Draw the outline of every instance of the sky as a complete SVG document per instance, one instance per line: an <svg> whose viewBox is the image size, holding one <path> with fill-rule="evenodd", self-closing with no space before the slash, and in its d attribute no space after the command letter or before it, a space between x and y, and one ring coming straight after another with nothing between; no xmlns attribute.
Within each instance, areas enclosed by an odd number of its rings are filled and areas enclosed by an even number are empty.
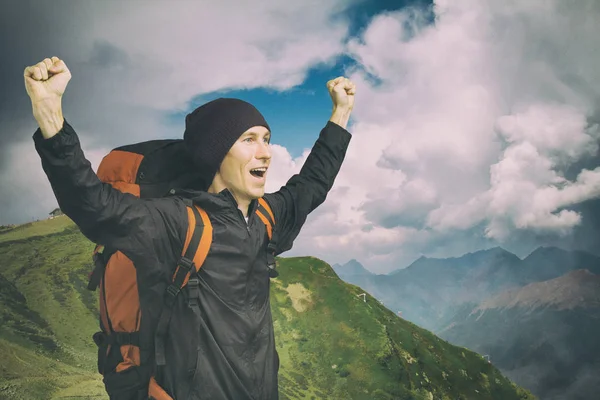
<svg viewBox="0 0 600 400"><path fill-rule="evenodd" d="M452 257L499 245L523 258L540 245L600 253L600 41L600 2L589 0L566 3L559 0L456 0L420 1L328 0L293 2L268 1L168 1L13 0L4 2L0 14L0 83L0 224L19 224L46 217L57 205L30 137L37 128L22 77L24 68L54 55L64 60L73 75L63 99L64 116L79 134L84 152L94 168L113 147L145 140L182 137L185 115L205 102L221 96L237 97L251 102L264 114L272 129L272 161L266 191L276 192L301 167L333 107L325 85L328 80L345 75L357 85L355 105L348 129L353 136L341 171L325 203L312 213L293 248L282 256L314 255L332 264L356 259L372 272L383 273L405 267L420 256Z"/></svg>

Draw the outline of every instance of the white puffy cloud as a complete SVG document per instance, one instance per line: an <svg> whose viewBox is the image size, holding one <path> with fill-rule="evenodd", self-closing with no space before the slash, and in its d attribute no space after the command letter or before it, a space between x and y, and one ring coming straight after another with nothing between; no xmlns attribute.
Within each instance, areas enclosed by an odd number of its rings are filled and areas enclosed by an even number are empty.
<svg viewBox="0 0 600 400"><path fill-rule="evenodd" d="M404 266L423 252L436 254L434 243L442 243L447 257L479 249L482 243L502 244L527 232L545 237L568 235L581 221L581 216L568 208L587 200L600 197L600 169L582 171L575 180L568 180L563 172L580 160L598 154L599 127L589 123L589 117L597 111L600 92L599 24L600 3L590 0L568 5L559 1L443 1L435 2L436 23L427 25L418 10L387 13L375 17L361 37L349 41L348 51L359 63L349 74L358 86L351 147L335 187L347 189L331 195L329 201L339 206L311 223L323 229L300 237L301 247L318 249L315 254L339 263L355 257L373 270L381 272ZM345 233L327 236L327 226L344 226ZM378 251L369 251L363 243Z"/></svg>
<svg viewBox="0 0 600 400"><path fill-rule="evenodd" d="M581 222L580 214L565 208L600 196L600 168L592 171L584 170L575 181L568 181L561 173L562 169L583 156L597 153L597 126L587 129L585 116L579 111L568 105L558 106L554 104L533 105L524 112L502 117L497 120L498 131L508 143L501 160L491 167L491 188L486 194L489 200L488 217L492 220L486 234L493 238L503 239L509 234L512 228L554 232L561 235L568 234L572 228Z"/></svg>
<svg viewBox="0 0 600 400"><path fill-rule="evenodd" d="M343 2L332 0L317 3L313 1L284 3L274 0L268 0L250 5L231 0L217 2L184 0L166 3L161 1L151 2L131 1L119 3L118 7L108 7L103 3L89 3L90 13L94 15L94 22L85 36L89 38L88 47L79 60L100 68L94 82L108 82L109 86L101 85L94 89L94 93L117 93L126 103L165 110L184 109L193 96L226 88L245 88L268 87L283 90L302 83L308 69L317 64L332 61L342 50L342 42L347 32L347 22L331 18L343 9Z"/></svg>

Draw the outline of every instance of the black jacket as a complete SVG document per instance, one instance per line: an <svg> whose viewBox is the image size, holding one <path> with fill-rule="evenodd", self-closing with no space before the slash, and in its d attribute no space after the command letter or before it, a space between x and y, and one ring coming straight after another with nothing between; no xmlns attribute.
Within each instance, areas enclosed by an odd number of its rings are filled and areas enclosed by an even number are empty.
<svg viewBox="0 0 600 400"><path fill-rule="evenodd" d="M78 137L66 120L63 129L51 139L44 139L39 128L33 136L35 146L62 211L74 221L89 240L122 251L136 265L142 317L142 329L155 329L162 305L163 294L181 254L188 225L186 206L182 198L190 198L208 213L213 227L213 242L205 262L200 271L200 318L192 315L180 295L170 325L166 351L167 369L165 386L175 399L251 399L260 400L277 399L279 358L276 351L269 297L270 280L268 275L266 246L268 242L265 226L253 212L257 202L252 202L247 225L231 193L226 190L217 194L202 192L177 192L172 197L156 199L142 199L123 193L100 181L83 154ZM348 131L328 120L299 174L295 175L278 191L264 196L274 213L278 254L290 249L308 214L324 201L342 164L351 136ZM153 342L141 343L143 359L153 356Z"/></svg>

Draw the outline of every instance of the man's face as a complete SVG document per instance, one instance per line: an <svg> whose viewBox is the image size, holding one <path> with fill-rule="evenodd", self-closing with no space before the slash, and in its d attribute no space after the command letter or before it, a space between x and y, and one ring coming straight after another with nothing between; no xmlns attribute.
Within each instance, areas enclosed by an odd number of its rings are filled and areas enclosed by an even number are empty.
<svg viewBox="0 0 600 400"><path fill-rule="evenodd" d="M214 179L230 191L239 203L248 201L262 197L264 195L267 172L270 162L271 156L269 144L270 140L270 133L265 127L259 126L255 126L244 132L232 147L224 159Z"/></svg>

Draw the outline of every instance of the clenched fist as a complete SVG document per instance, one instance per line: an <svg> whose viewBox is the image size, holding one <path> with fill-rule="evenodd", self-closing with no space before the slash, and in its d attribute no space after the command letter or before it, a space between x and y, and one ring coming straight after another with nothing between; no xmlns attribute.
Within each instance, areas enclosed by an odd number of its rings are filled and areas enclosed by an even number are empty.
<svg viewBox="0 0 600 400"><path fill-rule="evenodd" d="M33 66L26 67L24 73L25 84L27 92L33 103L61 98L71 77L70 72L64 62L57 57L47 58Z"/></svg>
<svg viewBox="0 0 600 400"><path fill-rule="evenodd" d="M62 108L61 100L68 83L71 78L71 74L65 63L57 57L47 58L35 65L26 67L24 71L24 79L27 92L31 100L34 116L40 126L44 137L49 138L58 132L61 128L63 123Z"/></svg>
<svg viewBox="0 0 600 400"><path fill-rule="evenodd" d="M327 82L327 87L333 102L333 113L330 120L344 128L346 128L350 115L354 106L354 99L356 91L355 85L347 78L343 77L339 77Z"/></svg>
<svg viewBox="0 0 600 400"><path fill-rule="evenodd" d="M355 85L347 78L343 77L339 77L332 80L328 81L327 86L334 105L334 108L343 109L351 111L354 105L354 97L356 90Z"/></svg>

